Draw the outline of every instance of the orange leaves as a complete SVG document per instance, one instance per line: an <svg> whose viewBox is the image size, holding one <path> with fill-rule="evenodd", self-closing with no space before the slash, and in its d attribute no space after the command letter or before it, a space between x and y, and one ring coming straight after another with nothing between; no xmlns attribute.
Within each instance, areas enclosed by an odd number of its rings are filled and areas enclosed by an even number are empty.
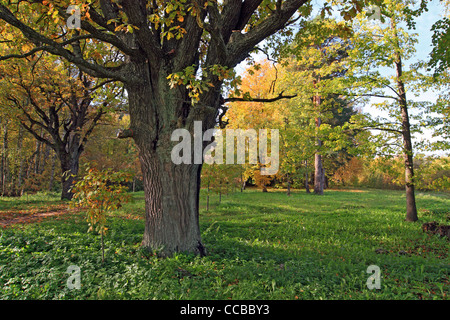
<svg viewBox="0 0 450 320"><path fill-rule="evenodd" d="M275 103L246 102L233 102L226 115L230 124L230 128L251 128L255 129L268 127L273 118L278 116L276 115L278 107ZM274 80L276 79L275 70L269 61L262 61L262 62L247 70L239 84L239 89L242 98L249 100L252 98L270 98Z"/></svg>

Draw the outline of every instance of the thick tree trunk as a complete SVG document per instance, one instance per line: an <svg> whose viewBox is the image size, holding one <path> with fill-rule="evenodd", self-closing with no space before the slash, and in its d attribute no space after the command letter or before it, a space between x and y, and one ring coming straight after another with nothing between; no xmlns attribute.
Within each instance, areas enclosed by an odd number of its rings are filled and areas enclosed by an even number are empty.
<svg viewBox="0 0 450 320"><path fill-rule="evenodd" d="M61 194L61 200L71 200L73 196L72 188L75 180L75 176L77 176L79 169L79 158L81 153L77 152L70 153L72 154L64 153L59 155L60 159L61 171L61 185L62 189Z"/></svg>
<svg viewBox="0 0 450 320"><path fill-rule="evenodd" d="M191 151L191 163L175 164L171 158L172 148L179 143L170 140L175 129L187 129L193 138L194 130L194 121L202 121L202 132L214 127L217 115L214 105L219 102L220 91L207 91L211 96L194 107L189 101L188 92L184 92L181 86L171 90L167 84L167 75L172 66L154 64L150 66L145 63L136 63L135 71L144 82L137 85L127 85L130 115L130 133L135 142L139 152L145 195L145 211L146 219L142 245L149 250L156 252L160 256L170 256L177 252L193 253L202 256L206 255L206 251L202 243L199 222L199 205L201 162L197 163L194 158L194 147ZM209 143L203 143L203 148Z"/></svg>
<svg viewBox="0 0 450 320"><path fill-rule="evenodd" d="M161 256L169 256L176 252L187 252L199 254L203 257L206 253L202 244L199 226L199 207L200 177L201 165L185 164L176 165L170 162L165 161L166 156L147 150L140 150L140 158L143 176L145 194L146 216L145 230L142 245L150 250L155 251Z"/></svg>

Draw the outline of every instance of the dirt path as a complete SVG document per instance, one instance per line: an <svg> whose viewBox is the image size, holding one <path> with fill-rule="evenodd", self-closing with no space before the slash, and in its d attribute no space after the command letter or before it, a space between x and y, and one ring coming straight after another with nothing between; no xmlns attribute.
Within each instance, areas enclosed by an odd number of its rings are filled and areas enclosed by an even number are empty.
<svg viewBox="0 0 450 320"><path fill-rule="evenodd" d="M51 217L64 215L70 212L67 206L58 206L55 208L51 207L46 209L47 208L42 208L27 210L16 210L0 211L0 228L6 228L12 225L17 224L23 224L39 222L46 218Z"/></svg>

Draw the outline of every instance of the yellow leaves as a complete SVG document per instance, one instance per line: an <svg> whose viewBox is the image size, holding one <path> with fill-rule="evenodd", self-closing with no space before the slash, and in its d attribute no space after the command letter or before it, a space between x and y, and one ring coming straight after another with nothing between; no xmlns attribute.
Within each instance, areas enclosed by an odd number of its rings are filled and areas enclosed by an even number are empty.
<svg viewBox="0 0 450 320"><path fill-rule="evenodd" d="M14 38L13 34L9 33L5 33L7 34L4 34L4 38L9 41L12 41Z"/></svg>
<svg viewBox="0 0 450 320"><path fill-rule="evenodd" d="M131 179L130 174L123 172L114 172L108 169L101 171L92 167L88 167L85 176L75 184L73 189L74 193L74 199L78 200L73 205L87 207L87 220L90 224L90 230L93 230L93 226L97 225L96 230L103 233L108 230L105 226L107 213L119 209L122 203L128 202L130 198L126 191L126 187L121 184Z"/></svg>
<svg viewBox="0 0 450 320"><path fill-rule="evenodd" d="M31 50L32 49L32 45L28 44L24 44L23 46L22 44L22 50L23 52L27 52Z"/></svg>
<svg viewBox="0 0 450 320"><path fill-rule="evenodd" d="M139 28L135 26L128 24L120 24L115 27L114 31L117 32L133 33L135 29L138 30Z"/></svg>

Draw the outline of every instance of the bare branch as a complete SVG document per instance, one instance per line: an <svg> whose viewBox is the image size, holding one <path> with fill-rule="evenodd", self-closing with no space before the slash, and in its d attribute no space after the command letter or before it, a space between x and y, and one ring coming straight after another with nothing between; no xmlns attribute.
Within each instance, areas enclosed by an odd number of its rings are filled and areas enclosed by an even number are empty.
<svg viewBox="0 0 450 320"><path fill-rule="evenodd" d="M226 66L233 67L246 58L249 53L253 50L258 43L280 30L284 28L289 20L301 6L305 4L308 0L286 0L281 6L280 10L274 12L245 34L238 32L233 33L227 46L229 57Z"/></svg>
<svg viewBox="0 0 450 320"><path fill-rule="evenodd" d="M224 103L229 102L235 102L239 101L244 102L274 102L283 99L289 99L297 97L297 95L283 95L283 90L277 97L271 98L248 98L248 99L241 97L237 97L227 98L223 99Z"/></svg>

